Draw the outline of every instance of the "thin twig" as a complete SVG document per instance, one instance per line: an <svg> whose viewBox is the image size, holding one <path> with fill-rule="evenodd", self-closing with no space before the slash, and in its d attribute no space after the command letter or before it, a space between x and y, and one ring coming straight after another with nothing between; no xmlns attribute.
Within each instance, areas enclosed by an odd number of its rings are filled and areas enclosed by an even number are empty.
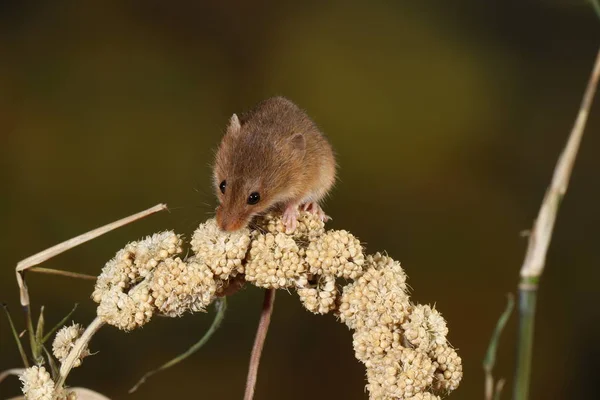
<svg viewBox="0 0 600 400"><path fill-rule="evenodd" d="M528 399L531 365L536 304L538 283L544 269L547 252L552 235L558 209L567 189L570 177L580 144L600 75L600 49L596 59L577 117L566 145L556 165L552 180L543 200L538 216L533 225L530 235L525 259L520 272L521 278L519 286L519 311L520 317L516 376L514 388L514 400L524 400Z"/></svg>
<svg viewBox="0 0 600 400"><path fill-rule="evenodd" d="M73 278L87 280L96 280L97 276L88 275L88 274L79 273L68 271L54 269L41 267L32 267L28 271L41 273L45 274L58 275Z"/></svg>
<svg viewBox="0 0 600 400"><path fill-rule="evenodd" d="M70 239L20 261L16 267L16 276L20 291L20 300L22 305L26 307L30 304L29 296L26 284L23 278L22 272L51 258L61 253L104 234L110 231L157 212L167 209L166 204L159 204L146 210L124 218Z"/></svg>
<svg viewBox="0 0 600 400"><path fill-rule="evenodd" d="M265 292L262 311L251 355L247 380L244 398L244 400L253 400L257 378L257 375L261 356L265 340L267 335L274 304L276 289L266 289Z"/></svg>
<svg viewBox="0 0 600 400"><path fill-rule="evenodd" d="M56 392L59 392L63 385L75 362L80 356L82 351L88 344L95 333L104 325L104 321L97 316L90 324L76 342L67 357L61 365L60 370L60 376L56 385Z"/></svg>

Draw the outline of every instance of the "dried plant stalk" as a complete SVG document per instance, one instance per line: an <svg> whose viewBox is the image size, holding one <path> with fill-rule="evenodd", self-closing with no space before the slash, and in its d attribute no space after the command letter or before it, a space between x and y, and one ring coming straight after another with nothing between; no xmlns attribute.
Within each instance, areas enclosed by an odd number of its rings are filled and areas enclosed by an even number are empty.
<svg viewBox="0 0 600 400"><path fill-rule="evenodd" d="M596 59L577 117L566 145L556 165L551 183L546 193L537 217L530 232L526 256L520 272L521 279L519 285L519 311L520 317L518 347L518 355L514 393L514 399L519 400L524 400L528 398L530 377L537 292L539 280L544 270L547 252L551 239L558 209L562 199L566 193L572 170L578 151L600 76L600 49Z"/></svg>
<svg viewBox="0 0 600 400"><path fill-rule="evenodd" d="M51 258L61 253L113 230L154 213L167 209L167 204L160 204L141 212L111 223L78 236L56 245L18 262L16 269L16 276L20 291L20 297L21 305L25 306L29 306L30 302L27 287L22 275L22 272Z"/></svg>
<svg viewBox="0 0 600 400"><path fill-rule="evenodd" d="M268 331L269 326L274 304L276 291L273 289L266 289L265 292L262 310L253 347L251 354L246 386L244 400L253 400L258 372L259 365L262 352Z"/></svg>

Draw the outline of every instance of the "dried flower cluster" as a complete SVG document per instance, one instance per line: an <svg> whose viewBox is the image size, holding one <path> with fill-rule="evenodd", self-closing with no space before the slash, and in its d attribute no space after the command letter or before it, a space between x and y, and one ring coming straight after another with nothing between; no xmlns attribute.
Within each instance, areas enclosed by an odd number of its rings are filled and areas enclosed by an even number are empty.
<svg viewBox="0 0 600 400"><path fill-rule="evenodd" d="M64 389L58 391L61 393L56 393L54 380L52 380L49 372L42 366L32 366L34 367L27 368L19 377L22 383L22 390L26 399L31 400L76 400L77 396L75 392L70 392Z"/></svg>
<svg viewBox="0 0 600 400"><path fill-rule="evenodd" d="M192 254L186 258L182 257L182 238L171 231L163 232L129 244L104 266L91 297L99 304L97 314L103 321L123 330L130 330L145 325L156 312L168 316L178 316L186 312L203 311L217 296L229 294L228 287L238 287L240 282L249 282L259 287L294 289L306 309L317 314L333 313L352 330L355 355L367 368L368 389L371 399L437 399L457 388L462 376L461 359L445 339L448 332L445 321L435 308L412 303L407 292L406 275L398 262L383 254L365 255L359 240L345 230L325 230L323 221L309 212L301 212L295 231L287 234L280 216L268 214L256 219L251 228L229 233L220 230L213 218L200 225L190 240ZM41 366L22 375L25 393L41 392L52 393L53 384ZM59 331L52 347L57 358L63 362L81 331L77 324ZM85 350L82 357L90 353Z"/></svg>
<svg viewBox="0 0 600 400"><path fill-rule="evenodd" d="M50 375L43 366L32 366L34 367L27 368L19 378L23 385L22 390L28 400L52 400L54 392L55 385Z"/></svg>
<svg viewBox="0 0 600 400"><path fill-rule="evenodd" d="M55 337L52 348L54 355L62 364L65 360L84 330L85 329L78 324L74 323L70 326L65 326L58 331ZM89 350L86 345L81 352L78 359L74 363L74 367L80 366L82 359L90 354Z"/></svg>

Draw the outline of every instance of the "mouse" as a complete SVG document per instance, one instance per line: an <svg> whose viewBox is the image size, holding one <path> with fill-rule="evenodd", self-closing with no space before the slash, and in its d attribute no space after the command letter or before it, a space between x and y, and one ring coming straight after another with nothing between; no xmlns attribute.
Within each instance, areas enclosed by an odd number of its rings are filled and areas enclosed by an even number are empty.
<svg viewBox="0 0 600 400"><path fill-rule="evenodd" d="M328 140L304 111L285 97L273 97L263 101L246 113L232 115L216 153L213 168L214 185L219 204L216 210L216 221L221 230L231 232L247 227L255 216L277 209L281 210L283 222L288 233L296 229L300 210L308 211L318 215L325 222L328 218L320 204L335 183L337 167L333 150Z"/></svg>

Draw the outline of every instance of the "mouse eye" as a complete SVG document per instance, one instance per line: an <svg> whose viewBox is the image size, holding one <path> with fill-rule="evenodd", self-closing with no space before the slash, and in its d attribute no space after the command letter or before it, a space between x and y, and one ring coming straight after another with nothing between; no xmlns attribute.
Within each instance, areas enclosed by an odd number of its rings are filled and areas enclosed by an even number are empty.
<svg viewBox="0 0 600 400"><path fill-rule="evenodd" d="M222 194L225 194L226 184L226 180L224 180L220 183L219 188Z"/></svg>
<svg viewBox="0 0 600 400"><path fill-rule="evenodd" d="M247 203L251 205L257 204L260 200L260 195L258 192L254 192L250 194L247 200Z"/></svg>

